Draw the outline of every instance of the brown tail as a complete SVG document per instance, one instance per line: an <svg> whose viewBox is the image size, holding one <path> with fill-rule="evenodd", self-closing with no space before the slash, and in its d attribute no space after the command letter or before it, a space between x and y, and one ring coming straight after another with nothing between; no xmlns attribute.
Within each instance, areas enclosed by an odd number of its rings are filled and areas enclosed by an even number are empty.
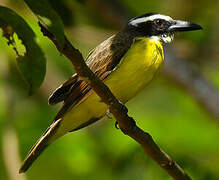
<svg viewBox="0 0 219 180"><path fill-rule="evenodd" d="M20 169L19 168L19 173L23 173L23 172L27 171L32 164L44 150L51 142L61 136L54 137L55 133L60 124L61 120L60 118L59 120L55 121L46 131L42 136L31 149L25 159Z"/></svg>

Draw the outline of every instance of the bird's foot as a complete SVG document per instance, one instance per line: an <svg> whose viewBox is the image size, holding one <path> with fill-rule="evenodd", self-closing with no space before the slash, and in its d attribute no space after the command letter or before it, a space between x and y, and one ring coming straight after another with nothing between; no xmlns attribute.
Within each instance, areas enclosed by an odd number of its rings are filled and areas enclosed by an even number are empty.
<svg viewBox="0 0 219 180"><path fill-rule="evenodd" d="M109 114L111 114L109 108L106 112L106 116L110 119L112 119L112 116ZM119 129L119 126L117 120L115 123L115 128L118 129Z"/></svg>
<svg viewBox="0 0 219 180"><path fill-rule="evenodd" d="M131 117L129 118L131 122L129 123L131 123L130 126L130 127L132 131L136 131L136 126L137 128L135 120ZM119 124L116 120L115 125L116 130L117 129L120 129ZM125 134L126 134L126 133L125 132Z"/></svg>
<svg viewBox="0 0 219 180"><path fill-rule="evenodd" d="M110 119L112 119L112 116L110 115L111 113L109 109L107 109L106 114L106 116Z"/></svg>
<svg viewBox="0 0 219 180"><path fill-rule="evenodd" d="M119 124L116 120L115 125L116 130L117 129L121 129L119 128Z"/></svg>
<svg viewBox="0 0 219 180"><path fill-rule="evenodd" d="M125 111L125 113L128 113L128 109L120 100L119 102L122 106L123 111ZM110 115L111 113L109 109L107 109L106 114L106 116L110 119L112 119L112 116ZM116 120L115 125L116 130L117 129L121 129L119 128L119 124Z"/></svg>

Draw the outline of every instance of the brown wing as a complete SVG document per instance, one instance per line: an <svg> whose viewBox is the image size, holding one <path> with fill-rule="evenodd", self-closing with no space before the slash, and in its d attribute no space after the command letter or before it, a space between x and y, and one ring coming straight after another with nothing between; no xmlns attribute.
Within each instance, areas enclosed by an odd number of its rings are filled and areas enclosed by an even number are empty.
<svg viewBox="0 0 219 180"><path fill-rule="evenodd" d="M61 86L57 88L49 98L48 103L51 105L53 105L65 100L70 93L70 90L73 85L78 81L78 77L77 74L74 74L71 78L64 82Z"/></svg>
<svg viewBox="0 0 219 180"><path fill-rule="evenodd" d="M132 42L132 38L128 35L119 33L119 34L113 36L103 42L92 51L90 53L87 58L86 62L90 69L102 80L109 76L113 70L120 61L123 56L129 48ZM64 103L61 109L56 116L55 119L56 120L60 118L70 109L79 103L79 102L84 100L89 94L91 89L87 83L79 78L78 74L74 74L71 78L58 88L55 91L49 98L49 104L55 104L59 102L64 101Z"/></svg>

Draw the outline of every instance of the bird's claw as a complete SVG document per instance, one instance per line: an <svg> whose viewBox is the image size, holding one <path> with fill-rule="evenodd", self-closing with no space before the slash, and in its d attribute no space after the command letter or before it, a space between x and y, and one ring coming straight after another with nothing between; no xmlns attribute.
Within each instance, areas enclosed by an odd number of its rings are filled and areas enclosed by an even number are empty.
<svg viewBox="0 0 219 180"><path fill-rule="evenodd" d="M127 114L128 112L128 108L126 108L126 107L120 100L119 102L122 106L123 112L124 110ZM106 114L106 116L110 119L112 119L111 114L110 116L111 113L109 109L107 109ZM117 129L121 129L119 128L119 124L116 120L115 125L116 130Z"/></svg>
<svg viewBox="0 0 219 180"><path fill-rule="evenodd" d="M106 116L110 119L112 119L111 115L109 114L111 114L109 108L106 112Z"/></svg>
<svg viewBox="0 0 219 180"><path fill-rule="evenodd" d="M119 126L118 122L116 120L115 125L116 130L117 129L120 129Z"/></svg>

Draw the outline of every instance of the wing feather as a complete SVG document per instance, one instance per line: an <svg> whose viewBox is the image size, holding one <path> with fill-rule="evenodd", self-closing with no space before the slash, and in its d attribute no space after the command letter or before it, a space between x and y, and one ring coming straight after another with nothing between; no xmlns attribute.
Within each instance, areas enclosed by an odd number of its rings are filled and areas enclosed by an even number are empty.
<svg viewBox="0 0 219 180"><path fill-rule="evenodd" d="M71 78L64 82L61 86L57 88L49 98L48 103L51 105L53 105L65 100L70 93L70 89L75 85L78 80L78 78L77 74L74 74Z"/></svg>
<svg viewBox="0 0 219 180"><path fill-rule="evenodd" d="M86 60L88 67L102 80L106 79L110 75L113 70L119 63L123 56L127 51L132 43L132 39L128 35L124 37L119 34L112 36L103 42L92 51L89 54ZM90 93L91 89L87 83L79 78L77 74L74 74L71 78L58 88L55 91L49 98L49 104L54 104L59 102L64 101L62 108L60 110L56 116L54 120L58 120L60 118L70 109L85 99Z"/></svg>

